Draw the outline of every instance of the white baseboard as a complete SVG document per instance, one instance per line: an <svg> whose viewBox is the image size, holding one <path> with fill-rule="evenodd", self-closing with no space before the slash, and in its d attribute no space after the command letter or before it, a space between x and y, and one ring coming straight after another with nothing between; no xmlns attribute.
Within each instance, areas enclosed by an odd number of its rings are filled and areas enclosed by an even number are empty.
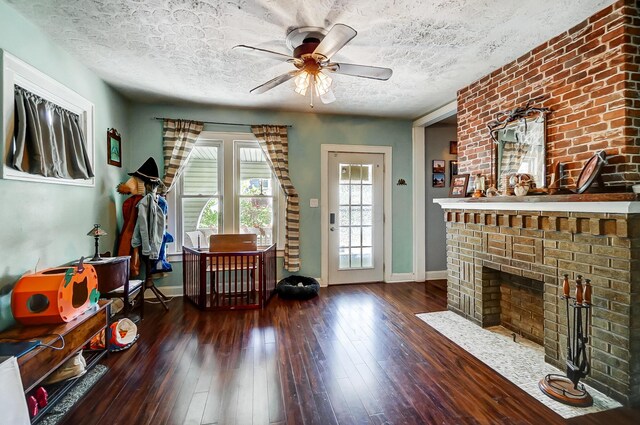
<svg viewBox="0 0 640 425"><path fill-rule="evenodd" d="M443 270L439 271L426 271L425 278L426 276L426 280L430 280L447 279L447 270Z"/></svg>
<svg viewBox="0 0 640 425"><path fill-rule="evenodd" d="M389 280L388 279L387 283L400 282L414 282L415 280L415 275L412 273L392 273Z"/></svg>
<svg viewBox="0 0 640 425"><path fill-rule="evenodd" d="M159 290L168 297L183 297L183 286L158 286ZM146 290L144 298L147 299L156 299L155 295L151 290Z"/></svg>

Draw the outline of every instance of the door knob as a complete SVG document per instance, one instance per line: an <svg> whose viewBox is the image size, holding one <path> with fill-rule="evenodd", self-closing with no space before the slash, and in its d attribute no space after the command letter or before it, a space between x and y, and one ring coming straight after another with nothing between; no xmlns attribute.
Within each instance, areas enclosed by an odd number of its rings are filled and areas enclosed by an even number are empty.
<svg viewBox="0 0 640 425"><path fill-rule="evenodd" d="M334 227L330 227L330 231L334 231L336 229Z"/></svg>

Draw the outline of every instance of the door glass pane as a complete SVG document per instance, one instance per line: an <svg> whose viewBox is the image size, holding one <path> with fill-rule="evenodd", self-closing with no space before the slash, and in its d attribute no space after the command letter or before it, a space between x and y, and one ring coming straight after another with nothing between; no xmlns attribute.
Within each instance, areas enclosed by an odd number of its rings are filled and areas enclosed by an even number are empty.
<svg viewBox="0 0 640 425"><path fill-rule="evenodd" d="M359 206L356 207L352 206L351 209L351 219L350 224L353 225L360 225L361 223L361 212L362 208Z"/></svg>
<svg viewBox="0 0 640 425"><path fill-rule="evenodd" d="M345 182L348 183L350 179L350 166L347 164L341 164L340 167L340 182L343 183Z"/></svg>
<svg viewBox="0 0 640 425"><path fill-rule="evenodd" d="M363 226L362 231L362 245L365 246L369 246L369 248L372 244L372 227L370 226Z"/></svg>
<svg viewBox="0 0 640 425"><path fill-rule="evenodd" d="M372 225L372 206L363 206L362 209L362 224L365 225Z"/></svg>
<svg viewBox="0 0 640 425"><path fill-rule="evenodd" d="M369 164L367 165L363 165L362 167L361 176L361 180L362 184L372 184L372 171L373 165Z"/></svg>
<svg viewBox="0 0 640 425"><path fill-rule="evenodd" d="M347 269L350 267L349 254L349 248L340 248L339 251L339 268L342 269Z"/></svg>
<svg viewBox="0 0 640 425"><path fill-rule="evenodd" d="M351 242L350 246L361 246L361 228L357 226L353 227L351 227L351 237L350 242Z"/></svg>
<svg viewBox="0 0 640 425"><path fill-rule="evenodd" d="M345 226L349 225L350 221L349 207L347 206L340 206L339 209L339 222L340 226Z"/></svg>
<svg viewBox="0 0 640 425"><path fill-rule="evenodd" d="M218 147L213 146L195 146L192 151L182 177L183 191L183 195L216 195L219 193L218 170Z"/></svg>
<svg viewBox="0 0 640 425"><path fill-rule="evenodd" d="M361 249L359 248L351 248L351 259L350 257L351 263L351 268L358 268L362 267L361 258Z"/></svg>
<svg viewBox="0 0 640 425"><path fill-rule="evenodd" d="M349 234L349 228L347 227L340 227L340 247L349 247L350 243Z"/></svg>
<svg viewBox="0 0 640 425"><path fill-rule="evenodd" d="M362 248L362 267L373 267L373 259L372 248Z"/></svg>
<svg viewBox="0 0 640 425"><path fill-rule="evenodd" d="M339 200L339 204L342 205L348 205L349 203L349 192L350 186L345 184L341 184L340 187Z"/></svg>
<svg viewBox="0 0 640 425"><path fill-rule="evenodd" d="M340 245L339 252L339 268L343 270L374 267L373 261L372 236L372 176L373 166L369 164L340 164L339 202L340 201L338 222L339 226Z"/></svg>
<svg viewBox="0 0 640 425"><path fill-rule="evenodd" d="M359 185L352 185L351 190L351 204L356 205L362 204L361 203L361 186Z"/></svg>
<svg viewBox="0 0 640 425"><path fill-rule="evenodd" d="M200 247L209 247L208 239L211 234L217 234L220 222L220 207L218 198L182 198L182 205L183 242L186 247L198 247L198 241Z"/></svg>
<svg viewBox="0 0 640 425"><path fill-rule="evenodd" d="M363 185L362 188L362 204L365 205L371 205L372 203L372 185Z"/></svg>

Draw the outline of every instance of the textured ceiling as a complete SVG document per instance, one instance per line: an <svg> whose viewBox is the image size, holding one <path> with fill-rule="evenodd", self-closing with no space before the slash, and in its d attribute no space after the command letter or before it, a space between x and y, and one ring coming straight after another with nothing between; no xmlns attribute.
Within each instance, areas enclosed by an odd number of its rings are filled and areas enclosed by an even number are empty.
<svg viewBox="0 0 640 425"><path fill-rule="evenodd" d="M456 91L576 24L609 4L613 0L548 0L526 1L504 0L225 0L5 0L47 32L56 41L104 79L132 99L143 101L173 100L243 107L309 111L308 99L294 93L292 80L260 96L249 94L250 89L278 75L293 69L292 65L231 50L235 44L246 44L286 53L285 36L289 28L297 26L318 26L329 28L335 23L344 23L358 30L358 35L332 60L393 68L394 75L386 82L336 75L334 81L335 103L328 105L316 105L314 111L319 112L415 118L455 98Z"/></svg>

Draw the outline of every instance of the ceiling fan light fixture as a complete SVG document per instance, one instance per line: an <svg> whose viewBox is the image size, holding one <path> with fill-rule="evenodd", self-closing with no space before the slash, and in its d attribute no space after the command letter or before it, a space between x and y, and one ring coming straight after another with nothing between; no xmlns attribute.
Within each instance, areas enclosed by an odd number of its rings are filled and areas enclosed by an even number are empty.
<svg viewBox="0 0 640 425"><path fill-rule="evenodd" d="M303 96L305 96L308 88L311 82L311 74L306 71L301 71L296 77L294 81L295 87L295 92Z"/></svg>
<svg viewBox="0 0 640 425"><path fill-rule="evenodd" d="M327 93L329 90L333 81L331 77L320 71L315 76L315 87L317 95L321 96Z"/></svg>

